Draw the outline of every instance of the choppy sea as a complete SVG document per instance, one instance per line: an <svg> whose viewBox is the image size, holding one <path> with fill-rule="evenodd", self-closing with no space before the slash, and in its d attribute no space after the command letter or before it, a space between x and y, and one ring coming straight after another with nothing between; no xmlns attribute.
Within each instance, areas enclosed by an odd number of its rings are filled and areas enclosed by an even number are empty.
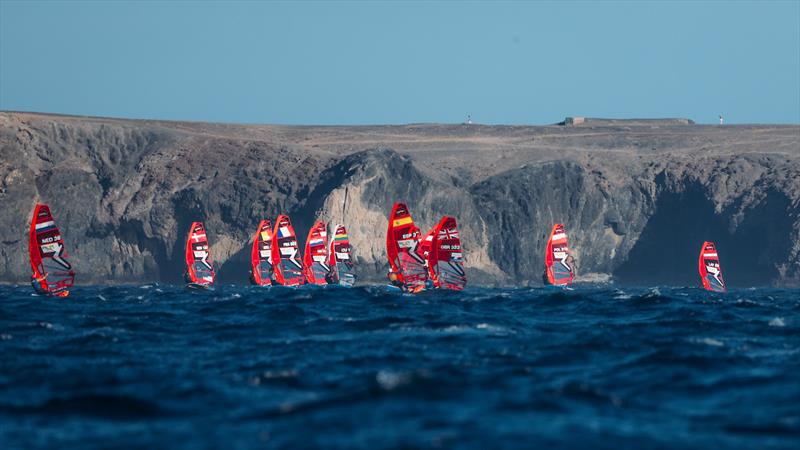
<svg viewBox="0 0 800 450"><path fill-rule="evenodd" d="M35 297L28 286L0 287L0 448L379 448L599 448L603 449L688 448L763 449L800 448L800 291L772 289L735 290L726 294L711 294L695 288L579 286L574 290L472 288L462 293L430 292L415 296L390 293L380 286L345 289L271 289L225 285L204 293L175 286L148 285L124 287L77 287L68 299Z"/></svg>

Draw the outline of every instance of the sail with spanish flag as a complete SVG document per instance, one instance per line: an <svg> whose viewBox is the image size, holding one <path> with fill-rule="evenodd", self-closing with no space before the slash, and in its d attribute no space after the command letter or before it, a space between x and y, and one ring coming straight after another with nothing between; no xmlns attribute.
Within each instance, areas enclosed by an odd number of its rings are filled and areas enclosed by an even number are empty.
<svg viewBox="0 0 800 450"><path fill-rule="evenodd" d="M420 230L414 223L405 203L399 202L394 204L388 223L386 246L388 259L391 269L390 276L394 276L402 289L411 292L418 292L424 289L428 276L424 258L418 252L420 236Z"/></svg>
<svg viewBox="0 0 800 450"><path fill-rule="evenodd" d="M270 220L266 219L260 221L253 240L251 251L251 282L256 285L264 286L268 286L272 284L273 271L272 254L271 246L272 244L272 226Z"/></svg>

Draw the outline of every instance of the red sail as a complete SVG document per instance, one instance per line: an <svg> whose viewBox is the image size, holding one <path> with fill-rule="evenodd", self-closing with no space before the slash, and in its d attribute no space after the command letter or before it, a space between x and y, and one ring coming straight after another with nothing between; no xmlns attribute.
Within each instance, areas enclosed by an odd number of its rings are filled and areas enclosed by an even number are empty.
<svg viewBox="0 0 800 450"><path fill-rule="evenodd" d="M329 258L330 276L331 282L344 286L354 286L355 280L354 265L352 259L352 251L346 229L344 225L337 225L333 228L333 235L330 240L329 249Z"/></svg>
<svg viewBox="0 0 800 450"><path fill-rule="evenodd" d="M707 290L717 292L726 292L726 285L723 277L717 250L713 242L705 241L702 246L699 257L698 267L703 286Z"/></svg>
<svg viewBox="0 0 800 450"><path fill-rule="evenodd" d="M270 220L261 220L259 224L255 235L253 239L251 254L251 280L254 284L265 286L272 284L271 280L273 275L272 244L272 226Z"/></svg>
<svg viewBox="0 0 800 450"><path fill-rule="evenodd" d="M48 206L44 204L36 204L29 229L29 258L32 270L32 284L35 290L39 293L64 297L69 295L68 287L73 286L75 274L69 262L62 235L56 225Z"/></svg>
<svg viewBox="0 0 800 450"><path fill-rule="evenodd" d="M272 238L272 256L274 267L275 278L278 284L289 286L293 286L302 285L304 281L302 259L300 259L299 250L294 229L288 216L286 215L279 215L275 223Z"/></svg>
<svg viewBox="0 0 800 450"><path fill-rule="evenodd" d="M463 253L456 219L449 216L444 216L434 230L428 262L434 286L438 288L456 290L464 290L467 280L463 265Z"/></svg>
<svg viewBox="0 0 800 450"><path fill-rule="evenodd" d="M392 271L398 275L398 279L405 289L414 292L424 289L428 274L425 265L425 260L418 252L418 247L420 236L419 228L414 223L406 205L402 203L396 203L393 208L392 213L389 219L387 234L387 254Z"/></svg>
<svg viewBox="0 0 800 450"><path fill-rule="evenodd" d="M329 271L327 249L327 228L325 223L318 220L309 231L306 241L303 263L305 280L307 284L323 285L328 283L325 278Z"/></svg>
<svg viewBox="0 0 800 450"><path fill-rule="evenodd" d="M437 226L434 226L420 241L418 248L418 252L422 257L425 261L426 266L428 270L428 277L433 280L434 274L430 262L430 257L432 249L433 241L436 231Z"/></svg>
<svg viewBox="0 0 800 450"><path fill-rule="evenodd" d="M209 244L204 226L202 222L192 222L187 239L185 258L187 268L186 277L188 282L194 284L208 286L214 283L215 274L209 248Z"/></svg>
<svg viewBox="0 0 800 450"><path fill-rule="evenodd" d="M573 283L574 275L573 259L569 251L566 232L563 224L555 224L552 229L547 244L545 258L546 271L548 283L552 285L564 286Z"/></svg>

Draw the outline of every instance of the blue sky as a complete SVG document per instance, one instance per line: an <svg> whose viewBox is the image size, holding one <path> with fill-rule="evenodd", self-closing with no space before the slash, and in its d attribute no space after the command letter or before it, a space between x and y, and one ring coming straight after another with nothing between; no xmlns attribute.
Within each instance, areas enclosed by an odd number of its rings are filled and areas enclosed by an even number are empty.
<svg viewBox="0 0 800 450"><path fill-rule="evenodd" d="M676 2L398 3L118 2L21 2L0 0L0 109L122 117L254 123L316 124L368 124L463 121L468 114L481 123L548 124L570 115L605 117L688 117L702 123L715 122L721 113L728 123L800 123L800 1L768 2Z"/></svg>

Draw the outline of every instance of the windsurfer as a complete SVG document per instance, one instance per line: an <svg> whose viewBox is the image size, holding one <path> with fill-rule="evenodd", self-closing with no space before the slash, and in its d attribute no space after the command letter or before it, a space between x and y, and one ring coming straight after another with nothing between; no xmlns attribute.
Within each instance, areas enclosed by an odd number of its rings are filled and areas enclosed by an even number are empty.
<svg viewBox="0 0 800 450"><path fill-rule="evenodd" d="M429 278L426 282L425 287L426 289L430 289L435 288L440 286L438 275L435 273L430 273ZM426 264L427 266L427 261Z"/></svg>
<svg viewBox="0 0 800 450"><path fill-rule="evenodd" d="M398 273L390 269L388 273L388 277L390 282L392 285L400 288L403 289L403 284L401 280L401 275Z"/></svg>
<svg viewBox="0 0 800 450"><path fill-rule="evenodd" d="M575 260L571 252L568 252L566 257L563 262L565 266L569 268L569 270L574 272L575 266Z"/></svg>
<svg viewBox="0 0 800 450"><path fill-rule="evenodd" d="M402 292L415 294L421 292L426 288L426 284L418 285L407 285L403 280L402 274L395 272L390 269L388 273L388 277L390 282L392 286L399 288Z"/></svg>
<svg viewBox="0 0 800 450"><path fill-rule="evenodd" d="M47 277L46 273L44 276L38 277L34 275L31 276L31 284L34 290L38 295L49 296L61 297L65 297L69 296L69 291L65 288L58 288L54 290L49 291L42 287L41 281L42 283Z"/></svg>
<svg viewBox="0 0 800 450"><path fill-rule="evenodd" d="M328 271L325 276L325 279L328 284L337 284L337 281L334 273L334 269L333 266L330 266Z"/></svg>
<svg viewBox="0 0 800 450"><path fill-rule="evenodd" d="M31 275L31 284L36 293L40 295L46 295L50 293L42 287L41 282L45 280L47 275L39 277L35 275Z"/></svg>
<svg viewBox="0 0 800 450"><path fill-rule="evenodd" d="M558 261L566 268L570 271L574 272L575 268L575 260L571 252L566 252L566 256L563 258L559 258ZM547 267L546 266L542 274L543 284L549 284Z"/></svg>

